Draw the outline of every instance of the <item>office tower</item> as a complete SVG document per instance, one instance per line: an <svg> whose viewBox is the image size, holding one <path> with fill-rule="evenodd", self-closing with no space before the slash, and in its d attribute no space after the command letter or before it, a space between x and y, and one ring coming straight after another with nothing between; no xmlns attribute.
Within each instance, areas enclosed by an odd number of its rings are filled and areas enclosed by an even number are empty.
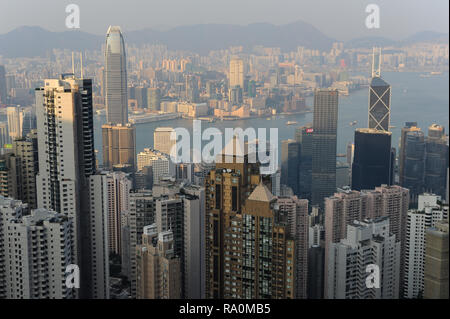
<svg viewBox="0 0 450 319"><path fill-rule="evenodd" d="M271 190L273 195L278 196L282 195L281 194L281 171L280 169L276 169L278 170L273 174L271 176L271 182L272 188Z"/></svg>
<svg viewBox="0 0 450 319"><path fill-rule="evenodd" d="M355 146L354 159L352 169L352 189L357 190L368 189L372 189L383 184L387 185L391 184L393 172L391 170L391 133L387 131L381 131L373 129L357 129L355 132Z"/></svg>
<svg viewBox="0 0 450 319"><path fill-rule="evenodd" d="M426 234L426 230L431 227L435 227L436 223L444 219L448 219L448 204L444 205L440 202L440 196L429 194L423 194L418 196L419 210L410 210L408 214L406 230L405 257L405 273L403 295L404 298L418 298L423 297L424 287L424 268L425 262Z"/></svg>
<svg viewBox="0 0 450 319"><path fill-rule="evenodd" d="M7 229L9 221L22 218L21 217L29 214L29 210L28 205L21 202L21 201L10 198L0 195L0 269L3 269L0 272L0 299L5 299L11 288L6 284L7 276L6 271L8 270L6 267L6 243L8 235Z"/></svg>
<svg viewBox="0 0 450 319"><path fill-rule="evenodd" d="M147 97L148 109L153 112L156 112L160 111L161 107L160 108L161 100L161 93L159 88L148 88L147 93Z"/></svg>
<svg viewBox="0 0 450 319"><path fill-rule="evenodd" d="M14 198L28 204L29 208L33 209L37 208L36 187L36 174L38 170L37 138L35 130L25 138L16 139L13 143L10 152L0 156L0 174L2 181L0 188L0 194Z"/></svg>
<svg viewBox="0 0 450 319"><path fill-rule="evenodd" d="M300 144L294 140L290 139L288 140L283 140L281 148L281 184L285 185L291 188L295 195L299 194L298 188L299 178L299 168L300 148Z"/></svg>
<svg viewBox="0 0 450 319"><path fill-rule="evenodd" d="M121 125L123 124L113 125L107 124L102 126L103 154L103 165L104 169L112 170L114 166L127 164L131 166L134 171L135 166L136 146L136 128L131 124Z"/></svg>
<svg viewBox="0 0 450 319"><path fill-rule="evenodd" d="M122 256L129 255L129 268L124 270L126 275L131 284L130 292L132 297L136 297L136 280L137 276L136 267L136 247L142 243L142 235L144 226L152 225L155 221L154 200L153 201L152 193L144 190L140 191L131 191L129 195L128 231L130 239L126 240L130 243L130 247L122 247Z"/></svg>
<svg viewBox="0 0 450 319"><path fill-rule="evenodd" d="M203 230L205 229L205 189L201 187L190 185L183 188L184 195L181 195L183 199L184 213L184 218L183 222L184 230L184 251L183 255L184 259L184 267L183 271L184 279L184 297L190 299L201 299L205 298L205 276L206 272L205 265L205 235Z"/></svg>
<svg viewBox="0 0 450 319"><path fill-rule="evenodd" d="M238 86L243 89L244 87L244 61L240 59L233 59L230 61L229 70L229 88L233 88Z"/></svg>
<svg viewBox="0 0 450 319"><path fill-rule="evenodd" d="M176 168L169 156L163 153L153 151L150 149L145 149L137 155L138 165L138 171L142 170L146 167L150 167L152 171L153 181L152 180L153 185L159 184L161 180L165 177L175 177L175 170Z"/></svg>
<svg viewBox="0 0 450 319"><path fill-rule="evenodd" d="M26 109L22 110L22 115L23 113L22 120L22 127L21 136L23 137L28 135L32 130L36 130L37 126L36 119L36 117L33 110L29 108L30 109Z"/></svg>
<svg viewBox="0 0 450 319"><path fill-rule="evenodd" d="M22 133L23 117L24 115L20 106L12 106L7 108L8 129L10 138L13 142L14 139L22 137Z"/></svg>
<svg viewBox="0 0 450 319"><path fill-rule="evenodd" d="M10 143L10 139L8 131L8 127L7 122L0 122L0 149L2 149L6 146L5 145Z"/></svg>
<svg viewBox="0 0 450 319"><path fill-rule="evenodd" d="M224 152L221 153L221 160L208 174L205 179L206 215L205 231L206 245L206 287L205 294L208 299L225 297L225 274L224 269L225 259L225 235L224 233L237 213L242 211L242 207L251 192L260 183L259 167L259 163L248 163L248 153L238 157L234 151L230 155L226 147ZM236 148L241 147L241 145L231 144ZM234 138L233 143L239 143ZM232 163L225 163L227 161Z"/></svg>
<svg viewBox="0 0 450 319"><path fill-rule="evenodd" d="M420 128L417 127L417 122L406 122L404 127L401 130L401 134L399 148L400 149L399 156L399 185L403 185L404 181L405 170L406 148L406 136L408 132L415 131L420 131Z"/></svg>
<svg viewBox="0 0 450 319"><path fill-rule="evenodd" d="M299 173L298 192L299 198L311 200L312 171L312 150L313 128L311 123L296 129L296 140L300 145L299 169Z"/></svg>
<svg viewBox="0 0 450 319"><path fill-rule="evenodd" d="M425 140L425 174L424 181L425 191L434 193L444 198L446 195L446 184L447 170L449 166L449 154L448 137L445 136L444 127L434 124L428 128L428 135Z"/></svg>
<svg viewBox="0 0 450 319"><path fill-rule="evenodd" d="M101 176L102 183L106 183L104 189L102 188L108 200L104 203L104 208L108 210L106 215L108 228L106 233L108 236L108 253L121 254L121 212L129 210L129 193L132 188L132 182L130 178L130 175L122 172L106 172L106 173L95 175L98 180Z"/></svg>
<svg viewBox="0 0 450 319"><path fill-rule="evenodd" d="M171 138L175 131L173 128L165 127L161 127L154 130L154 145L153 149L162 153L170 155L172 149L175 144L176 146L176 140Z"/></svg>
<svg viewBox="0 0 450 319"><path fill-rule="evenodd" d="M3 277L4 281L0 283L0 291L4 292L3 297L7 299L71 299L76 296L75 291L66 286L66 267L74 263L74 257L75 253L72 220L64 214L60 214L44 209L39 209L32 211L31 215L21 216L20 211L20 202L1 197L0 215L9 214L9 217L4 223L0 229L3 239L2 244L5 248L2 254ZM6 247L14 247L14 249L6 249ZM54 245L57 238L58 245Z"/></svg>
<svg viewBox="0 0 450 319"><path fill-rule="evenodd" d="M181 296L181 271L180 258L175 255L174 248L174 239L171 231L158 232L155 224L144 227L142 238L142 244L137 246L136 250L137 260L137 283L138 281L137 296L138 299L179 299Z"/></svg>
<svg viewBox="0 0 450 319"><path fill-rule="evenodd" d="M356 221L347 226L346 237L339 242L331 244L328 254L327 285L327 295L328 299L397 299L399 295L400 249L400 242L396 241L396 236L389 232L389 220L386 216L374 220ZM379 279L380 287L379 289L367 286L366 278L371 274L366 271L368 265L375 265L379 267Z"/></svg>
<svg viewBox="0 0 450 319"><path fill-rule="evenodd" d="M333 90L324 89L315 91L314 100L314 113L312 147L312 205L319 205L323 208L323 202L324 198L333 194L336 189L336 155L337 133L338 105L338 90Z"/></svg>
<svg viewBox="0 0 450 319"><path fill-rule="evenodd" d="M96 299L109 299L110 293L110 275L109 271L110 263L109 259L110 245L110 230L112 227L109 222L111 206L115 205L110 192L114 190L109 184L108 175L103 173L89 176L90 214L90 254L91 280L90 284L91 298Z"/></svg>
<svg viewBox="0 0 450 319"><path fill-rule="evenodd" d="M402 186L410 190L411 203L415 204L417 203L418 195L424 191L425 156L425 141L423 132L419 130L411 130L405 134L404 147Z"/></svg>
<svg viewBox="0 0 450 319"><path fill-rule="evenodd" d="M437 223L435 226L426 230L425 264L424 273L424 299L449 299L449 226L448 219Z"/></svg>
<svg viewBox="0 0 450 319"><path fill-rule="evenodd" d="M105 61L106 97L106 101L107 123L114 125L116 124L120 124L124 125L128 123L128 109L127 86L126 55L124 40L119 26L110 26L107 32L106 38Z"/></svg>
<svg viewBox="0 0 450 319"><path fill-rule="evenodd" d="M63 75L60 80L53 79L45 80L45 87L36 89L36 104L39 170L36 180L38 207L44 208L65 214L73 220L75 243L75 262L81 267L81 296L89 297L89 292L86 288L90 282L89 239L89 200L88 179L95 169L94 140L92 110L92 81L88 79L77 79L72 75Z"/></svg>
<svg viewBox="0 0 450 319"><path fill-rule="evenodd" d="M8 95L6 81L6 74L5 67L2 65L0 65L0 105L5 104L6 106L7 102L7 97Z"/></svg>
<svg viewBox="0 0 450 319"><path fill-rule="evenodd" d="M308 201L305 199L299 199L295 196L291 197L281 197L276 200L279 208L280 213L286 214L289 222L289 226L288 233L290 237L294 239L294 245L295 249L294 254L295 258L294 267L295 298L300 299L307 299L308 263L308 216Z"/></svg>
<svg viewBox="0 0 450 319"><path fill-rule="evenodd" d="M390 121L391 86L381 78L381 49L374 48L373 55L372 78L369 87L369 101L368 124L368 128L385 131L389 131Z"/></svg>

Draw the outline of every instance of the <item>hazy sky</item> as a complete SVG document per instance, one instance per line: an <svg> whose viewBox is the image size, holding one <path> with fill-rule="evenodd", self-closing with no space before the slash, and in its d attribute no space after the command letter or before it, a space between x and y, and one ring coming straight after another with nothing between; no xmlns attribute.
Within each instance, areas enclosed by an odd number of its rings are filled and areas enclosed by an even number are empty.
<svg viewBox="0 0 450 319"><path fill-rule="evenodd" d="M37 25L52 31L65 31L66 5L73 3L79 5L81 13L81 31L105 35L108 25L120 25L124 31L153 27L172 27L182 25L211 23L246 24L258 22L269 22L275 24L284 24L298 20L311 23L327 35L342 41L361 36L385 36L396 39L405 37L419 31L430 30L448 33L449 23L449 0L444 0L67 0L0 0L0 35L23 25ZM371 3L378 4L380 8L380 29L367 29L364 22L368 14L365 11L366 6Z"/></svg>

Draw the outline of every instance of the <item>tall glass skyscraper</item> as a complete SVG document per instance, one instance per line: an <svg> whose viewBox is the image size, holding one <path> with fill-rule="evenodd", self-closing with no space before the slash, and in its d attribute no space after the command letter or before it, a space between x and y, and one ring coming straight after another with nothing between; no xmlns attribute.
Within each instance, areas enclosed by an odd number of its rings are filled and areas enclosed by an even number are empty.
<svg viewBox="0 0 450 319"><path fill-rule="evenodd" d="M338 104L338 91L329 89L315 90L314 103L314 111L312 147L312 204L323 206L324 202L324 198L333 195L336 190L336 158L337 136Z"/></svg>
<svg viewBox="0 0 450 319"><path fill-rule="evenodd" d="M381 49L374 47L373 54L372 79L369 88L369 102L368 123L368 127L374 129L388 131L390 123L390 114L391 92L391 86L381 78Z"/></svg>
<svg viewBox="0 0 450 319"><path fill-rule="evenodd" d="M128 110L127 87L126 54L124 40L119 26L110 26L108 30L106 38L105 58L106 98L107 122L111 124L120 124L125 125L128 121Z"/></svg>
<svg viewBox="0 0 450 319"><path fill-rule="evenodd" d="M384 184L390 185L392 181L391 144L391 133L389 132L371 129L357 129L355 132L355 144L354 159L352 169L352 189L357 190L373 189Z"/></svg>

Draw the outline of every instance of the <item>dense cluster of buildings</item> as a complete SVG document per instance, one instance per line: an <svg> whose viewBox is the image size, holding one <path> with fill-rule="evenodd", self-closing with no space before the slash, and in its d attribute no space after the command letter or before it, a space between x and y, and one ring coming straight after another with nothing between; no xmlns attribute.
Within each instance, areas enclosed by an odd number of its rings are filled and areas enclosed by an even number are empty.
<svg viewBox="0 0 450 319"><path fill-rule="evenodd" d="M258 299L359 299L448 298L448 137L441 126L431 125L426 138L416 123L408 123L402 131L399 159L398 181L395 160L398 152L392 147L390 128L391 88L380 76L381 53L374 49L372 78L369 84L368 127L355 130L354 145L350 147L345 170L336 161L339 95L343 92L326 73L306 73L298 65L283 61L279 52L263 52L266 56L239 57L240 49L228 63L228 80L218 79L212 69L209 81L192 71L197 65L192 59L164 58L159 70L141 65L138 73L127 74L127 60L124 40L119 27L109 27L105 46L105 63L100 73L100 86L74 72L55 79L47 79L35 89L35 104L32 113L17 106L7 108L8 135L0 128L3 147L0 156L0 298L185 299L213 298ZM295 138L281 142L282 157L280 169L271 175L261 174L261 163L251 161L247 150L239 154L230 150L245 148L236 137L231 140L232 147L223 149L215 163L173 163L174 146L174 128L160 127L154 131L154 145L136 155L136 127L129 117L129 110L144 108L150 112L182 113L189 117L215 115L220 117L259 114L269 111L294 112L305 110L304 97L314 87L313 123L297 129ZM293 55L303 61L338 60L360 60L357 51L350 57L344 54L342 45L335 45L328 56L302 48ZM106 124L102 126L103 162L97 162L94 141L94 107L102 98L106 106ZM79 268L80 286L75 288L67 284L67 269L74 265ZM264 63L278 55L277 70L263 71ZM0 103L6 99L2 86L5 71L0 66ZM383 58L393 64L402 64L402 55ZM269 91L265 81L280 87L279 92ZM165 85L156 88L157 79L166 79ZM219 58L212 51L209 62ZM142 80L150 86L134 86Z"/></svg>

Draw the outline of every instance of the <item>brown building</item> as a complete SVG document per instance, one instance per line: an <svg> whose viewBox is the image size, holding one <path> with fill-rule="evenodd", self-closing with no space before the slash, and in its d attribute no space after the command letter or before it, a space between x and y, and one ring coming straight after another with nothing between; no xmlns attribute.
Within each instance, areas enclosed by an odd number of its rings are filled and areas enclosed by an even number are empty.
<svg viewBox="0 0 450 319"><path fill-rule="evenodd" d="M174 238L171 231L157 233L157 224L144 227L142 238L142 244L137 246L136 252L137 266L137 299L179 299L181 296L181 271L180 258L175 255L174 250Z"/></svg>
<svg viewBox="0 0 450 319"><path fill-rule="evenodd" d="M136 166L135 160L136 154L136 133L135 128L132 124L120 125L122 124L114 125L107 124L102 126L103 152L103 165L105 169L112 170L115 165L130 164L134 169Z"/></svg>
<svg viewBox="0 0 450 319"><path fill-rule="evenodd" d="M295 298L295 260L295 240L291 233L291 223L292 214L278 210L277 197L273 196L265 184L270 185L270 182L265 182L260 174L260 163L249 163L249 157L243 148L238 152L238 142L233 140L236 149L233 154L228 154L228 147L220 156L221 161L209 172L205 182L206 206L206 298L246 299L283 298Z"/></svg>
<svg viewBox="0 0 450 319"><path fill-rule="evenodd" d="M446 220L436 224L436 227L430 228L426 231L426 238L424 280L424 299L449 299L449 227L448 220Z"/></svg>
<svg viewBox="0 0 450 319"><path fill-rule="evenodd" d="M233 154L228 154L224 151L220 156L220 163L217 163L215 169L212 169L205 178L206 216L205 224L206 226L205 236L206 240L206 259L205 263L206 271L206 283L205 292L206 298L224 298L224 247L225 233L231 226L231 219L242 211L242 207L252 190L260 183L259 167L259 163L249 163L248 156L243 150L242 145L238 145L238 140L233 140ZM239 153L240 157L235 153Z"/></svg>

